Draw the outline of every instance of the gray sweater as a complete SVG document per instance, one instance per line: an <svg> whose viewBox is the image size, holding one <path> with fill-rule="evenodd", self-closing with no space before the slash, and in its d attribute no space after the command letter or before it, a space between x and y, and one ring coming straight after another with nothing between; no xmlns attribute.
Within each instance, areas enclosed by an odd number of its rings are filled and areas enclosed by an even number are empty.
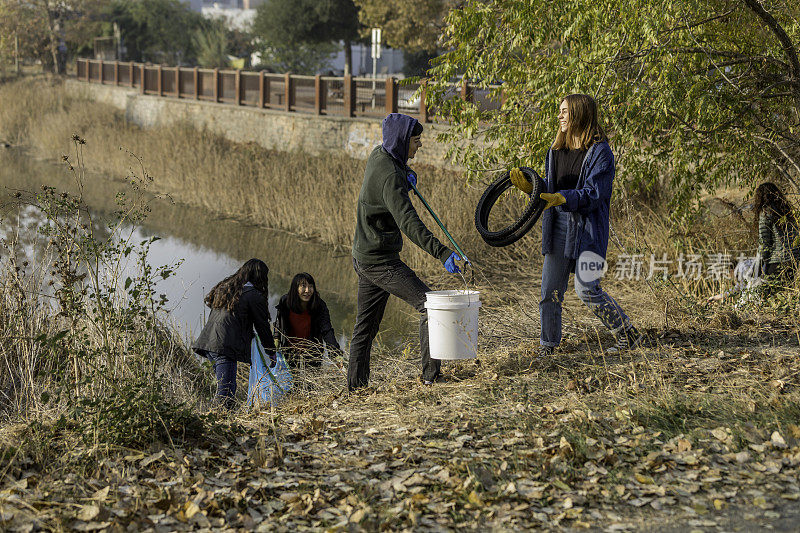
<svg viewBox="0 0 800 533"><path fill-rule="evenodd" d="M790 223L784 218L780 218L768 209L763 209L759 216L759 246L758 251L763 265L796 261L800 258L800 246L794 245L798 235L798 231L794 224Z"/></svg>

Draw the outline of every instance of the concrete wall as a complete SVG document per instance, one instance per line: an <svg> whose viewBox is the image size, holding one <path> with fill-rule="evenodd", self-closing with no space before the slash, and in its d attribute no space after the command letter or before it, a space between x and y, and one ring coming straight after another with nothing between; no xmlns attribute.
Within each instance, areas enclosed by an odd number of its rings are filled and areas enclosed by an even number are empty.
<svg viewBox="0 0 800 533"><path fill-rule="evenodd" d="M69 94L86 97L98 102L105 103L124 111L127 120L144 128L158 127L184 121L199 129L205 129L235 142L258 144L268 149L291 152L298 151L316 155L324 153L345 153L353 158L366 159L373 148L381 142L381 121L375 119L316 116L307 114L282 112L201 101L142 95L135 89L88 83L69 79L65 87ZM434 139L444 127L426 123L422 147L413 163L459 170L445 158L446 147Z"/></svg>

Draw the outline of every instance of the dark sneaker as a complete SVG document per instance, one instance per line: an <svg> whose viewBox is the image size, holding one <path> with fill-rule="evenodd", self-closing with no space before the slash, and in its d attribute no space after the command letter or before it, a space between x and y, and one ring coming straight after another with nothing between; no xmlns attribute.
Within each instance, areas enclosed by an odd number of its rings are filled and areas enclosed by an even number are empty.
<svg viewBox="0 0 800 533"><path fill-rule="evenodd" d="M427 380L423 378L421 378L422 384L426 386L430 386L434 384L435 383L446 383L450 382L450 379L440 374L437 377L432 380Z"/></svg>
<svg viewBox="0 0 800 533"><path fill-rule="evenodd" d="M606 350L606 354L614 355L629 351L638 347L644 344L645 338L635 327L631 326L630 328L618 336L616 344Z"/></svg>
<svg viewBox="0 0 800 533"><path fill-rule="evenodd" d="M549 346L540 346L539 350L537 354L537 358L547 357L551 356L555 354L555 347Z"/></svg>

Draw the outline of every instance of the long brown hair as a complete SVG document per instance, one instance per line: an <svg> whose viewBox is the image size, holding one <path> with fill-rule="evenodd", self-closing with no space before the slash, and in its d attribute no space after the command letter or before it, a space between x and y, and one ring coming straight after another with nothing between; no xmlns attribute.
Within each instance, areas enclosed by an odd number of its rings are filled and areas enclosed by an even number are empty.
<svg viewBox="0 0 800 533"><path fill-rule="evenodd" d="M268 267L263 261L254 258L249 260L234 274L225 278L212 288L206 296L204 301L207 306L213 309L226 309L232 312L241 297L243 286L249 282L267 298L268 294Z"/></svg>
<svg viewBox="0 0 800 533"><path fill-rule="evenodd" d="M551 148L560 149L566 147L570 149L588 149L592 144L608 140L598 121L598 115L596 102L590 95L582 94L570 94L565 97L569 115L569 120L566 132L561 131L560 126Z"/></svg>
<svg viewBox="0 0 800 533"><path fill-rule="evenodd" d="M320 297L317 291L314 279L309 273L301 272L294 276L290 285L289 291L287 295L287 304L290 310L300 314L303 311L298 289L303 282L312 287L314 291L311 299L308 305L308 311L313 314L320 308Z"/></svg>
<svg viewBox="0 0 800 533"><path fill-rule="evenodd" d="M780 221L786 225L790 224L796 227L796 222L792 207L784 194L778 186L771 182L765 182L758 186L754 194L753 207L754 214L753 229L753 234L758 236L759 226L759 219L762 212L775 216Z"/></svg>

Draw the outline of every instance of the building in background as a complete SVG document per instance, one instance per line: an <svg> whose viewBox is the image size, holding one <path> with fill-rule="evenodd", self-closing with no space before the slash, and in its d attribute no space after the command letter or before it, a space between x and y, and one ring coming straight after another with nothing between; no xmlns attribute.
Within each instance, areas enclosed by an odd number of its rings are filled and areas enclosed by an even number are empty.
<svg viewBox="0 0 800 533"><path fill-rule="evenodd" d="M229 29L246 30L252 25L256 15L256 8L251 8L229 7L223 2L216 2L209 5L204 5L201 9L201 13L205 18L214 19L224 19ZM252 5L252 1L260 2L263 0L233 0L233 3L242 2Z"/></svg>
<svg viewBox="0 0 800 533"><path fill-rule="evenodd" d="M378 60L376 69L378 77L385 77L389 75L402 75L404 64L404 55L403 50L381 47L381 56ZM371 76L373 69L371 53L371 48L369 44L352 44L352 67L354 76ZM344 70L345 58L344 51L340 50L332 59L331 64L331 69L338 74L342 74Z"/></svg>

